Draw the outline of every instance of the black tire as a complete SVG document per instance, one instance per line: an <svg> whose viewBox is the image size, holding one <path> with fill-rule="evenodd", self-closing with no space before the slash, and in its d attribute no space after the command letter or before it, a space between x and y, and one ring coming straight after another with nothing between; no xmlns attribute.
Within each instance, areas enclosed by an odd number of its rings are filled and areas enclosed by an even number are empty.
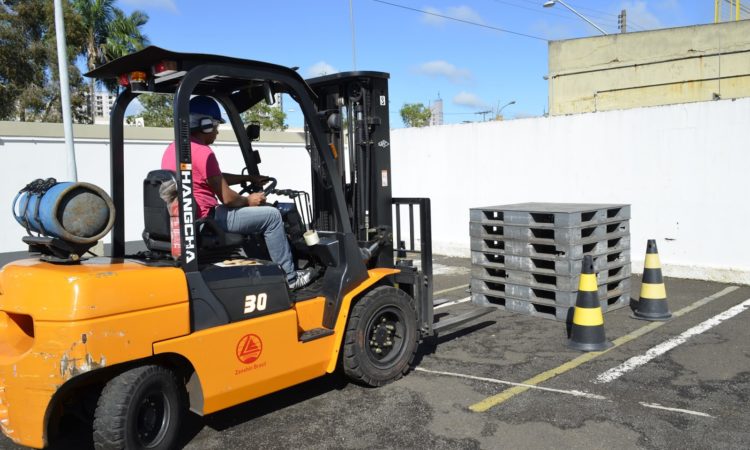
<svg viewBox="0 0 750 450"><path fill-rule="evenodd" d="M132 369L123 373L109 381L101 393L94 416L93 433L95 448L103 450L118 449L170 449L176 447L181 420L183 416L183 396L173 373L164 367L153 365L149 365Z"/></svg>
<svg viewBox="0 0 750 450"><path fill-rule="evenodd" d="M411 367L417 347L418 335L416 311L411 297L403 291L390 286L381 286L369 292L358 301L352 309L346 330L342 360L342 365L345 373L352 381L369 386L381 386L401 378Z"/></svg>

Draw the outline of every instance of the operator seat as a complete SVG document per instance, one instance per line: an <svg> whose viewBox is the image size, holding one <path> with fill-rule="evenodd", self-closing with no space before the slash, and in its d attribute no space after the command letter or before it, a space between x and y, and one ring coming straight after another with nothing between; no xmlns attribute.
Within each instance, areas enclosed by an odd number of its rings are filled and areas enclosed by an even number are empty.
<svg viewBox="0 0 750 450"><path fill-rule="evenodd" d="M159 195L159 189L162 183L171 180L175 180L175 172L168 170L155 170L149 172L143 183L144 213L144 230L142 235L145 245L150 251L169 254L171 251L170 220L168 209L164 201ZM240 234L224 232L212 218L206 217L195 221L199 258L205 262L209 259L214 260L220 260L231 256L239 250L245 242L245 237Z"/></svg>

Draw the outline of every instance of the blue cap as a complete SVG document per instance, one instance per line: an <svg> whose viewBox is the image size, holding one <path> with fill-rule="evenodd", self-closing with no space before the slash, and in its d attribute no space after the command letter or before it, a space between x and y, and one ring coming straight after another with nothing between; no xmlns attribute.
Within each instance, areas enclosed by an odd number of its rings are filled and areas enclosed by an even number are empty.
<svg viewBox="0 0 750 450"><path fill-rule="evenodd" d="M191 99L189 103L189 112L191 116L193 115L201 117L210 117L219 121L225 123L221 116L220 108L216 101L210 97L206 96L196 96Z"/></svg>

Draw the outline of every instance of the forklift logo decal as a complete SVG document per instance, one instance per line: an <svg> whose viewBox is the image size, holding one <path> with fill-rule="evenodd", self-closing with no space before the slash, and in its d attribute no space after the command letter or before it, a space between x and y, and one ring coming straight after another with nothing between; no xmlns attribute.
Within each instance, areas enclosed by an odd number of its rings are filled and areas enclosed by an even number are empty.
<svg viewBox="0 0 750 450"><path fill-rule="evenodd" d="M390 145L388 141L384 140L380 140L377 145L382 148L386 148Z"/></svg>
<svg viewBox="0 0 750 450"><path fill-rule="evenodd" d="M192 180L192 174L189 165L183 164L183 166L187 166L187 170L180 171L182 186L183 216L184 227L183 231L185 246L185 262L188 263L195 259L195 237L193 219Z"/></svg>
<svg viewBox="0 0 750 450"><path fill-rule="evenodd" d="M236 355L239 361L245 364L250 364L256 361L261 355L263 346L262 341L257 335L251 334L244 335L238 342L236 349Z"/></svg>

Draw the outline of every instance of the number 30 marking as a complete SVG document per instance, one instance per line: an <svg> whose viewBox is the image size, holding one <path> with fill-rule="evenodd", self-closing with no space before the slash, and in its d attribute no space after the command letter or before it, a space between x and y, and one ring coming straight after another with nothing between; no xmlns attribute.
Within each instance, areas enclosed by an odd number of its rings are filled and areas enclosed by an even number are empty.
<svg viewBox="0 0 750 450"><path fill-rule="evenodd" d="M267 293L261 293L256 296L255 294L247 295L245 298L244 310L244 314L249 314L257 310L262 311L266 309L267 303Z"/></svg>

